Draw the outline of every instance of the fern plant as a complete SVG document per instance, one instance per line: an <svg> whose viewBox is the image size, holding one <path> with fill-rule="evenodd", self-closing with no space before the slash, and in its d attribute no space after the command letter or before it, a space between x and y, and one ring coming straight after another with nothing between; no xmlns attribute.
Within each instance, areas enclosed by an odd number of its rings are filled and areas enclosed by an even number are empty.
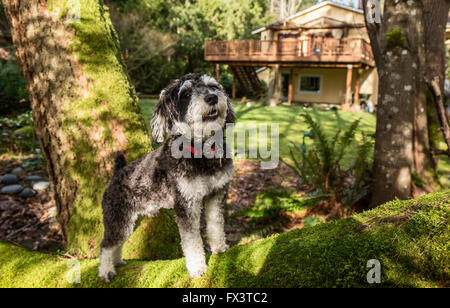
<svg viewBox="0 0 450 308"><path fill-rule="evenodd" d="M285 213L299 213L307 208L315 205L326 198L322 195L318 195L310 197L298 196L293 195L289 190L270 189L257 195L254 204L250 207L245 208L231 215L232 218L239 217L246 217L246 229L243 233L247 234L240 243L244 243L276 233L282 232L283 229L290 220L289 216Z"/></svg>
<svg viewBox="0 0 450 308"><path fill-rule="evenodd" d="M282 160L287 165L302 179L302 181L319 194L327 195L337 201L348 204L352 204L362 198L370 191L371 175L370 153L373 147L373 140L362 132L359 132L361 136L361 142L356 142L356 135L360 120L356 120L344 131L338 130L331 140L329 139L318 122L313 119L310 114L306 113L301 115L311 131L305 135L307 135L314 140L312 148L307 151L304 140L302 146L293 143L290 152L292 163ZM354 149L353 143L356 143L355 157L349 167L345 168L342 164L343 159L347 154Z"/></svg>

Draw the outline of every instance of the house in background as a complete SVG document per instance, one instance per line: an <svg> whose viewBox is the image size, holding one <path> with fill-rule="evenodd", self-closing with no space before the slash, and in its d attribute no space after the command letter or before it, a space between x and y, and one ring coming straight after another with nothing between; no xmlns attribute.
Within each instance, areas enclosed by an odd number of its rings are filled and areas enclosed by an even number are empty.
<svg viewBox="0 0 450 308"><path fill-rule="evenodd" d="M225 41L205 41L205 60L216 64L216 70L222 64L228 65L233 73L233 97L235 93L236 79L244 92L260 93L263 89L261 79L268 85L268 95L271 105L276 104L283 100L287 100L289 104L293 102L311 104L330 104L341 105L347 108L352 104L359 106L360 97L369 97L375 105L377 100L378 78L366 28L362 10L329 1L324 1L285 19L252 32L261 36L259 40Z"/></svg>

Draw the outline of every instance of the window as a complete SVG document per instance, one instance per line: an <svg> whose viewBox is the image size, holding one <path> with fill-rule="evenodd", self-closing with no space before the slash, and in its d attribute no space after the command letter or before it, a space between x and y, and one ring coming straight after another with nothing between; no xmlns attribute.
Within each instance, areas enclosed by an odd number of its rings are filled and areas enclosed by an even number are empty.
<svg viewBox="0 0 450 308"><path fill-rule="evenodd" d="M299 90L299 92L315 93L319 94L321 92L322 82L322 77L320 76L312 76L300 75Z"/></svg>
<svg viewBox="0 0 450 308"><path fill-rule="evenodd" d="M299 35L300 34L296 34L289 33L285 34L279 34L279 40L288 39L298 39Z"/></svg>

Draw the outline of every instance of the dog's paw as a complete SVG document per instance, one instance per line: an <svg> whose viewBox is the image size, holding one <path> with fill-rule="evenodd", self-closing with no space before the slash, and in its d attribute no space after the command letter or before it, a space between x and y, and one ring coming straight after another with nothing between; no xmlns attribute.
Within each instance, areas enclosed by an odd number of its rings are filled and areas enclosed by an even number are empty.
<svg viewBox="0 0 450 308"><path fill-rule="evenodd" d="M99 278L105 282L108 283L116 276L116 272L115 271L111 271L105 274L99 274Z"/></svg>
<svg viewBox="0 0 450 308"><path fill-rule="evenodd" d="M192 268L188 268L190 278L198 278L202 277L205 273L207 269L207 265L205 264L202 265L198 267Z"/></svg>
<svg viewBox="0 0 450 308"><path fill-rule="evenodd" d="M116 276L116 272L114 268L105 269L106 268L99 268L99 273L98 275L100 279L107 283L108 283Z"/></svg>
<svg viewBox="0 0 450 308"><path fill-rule="evenodd" d="M224 252L228 250L229 248L230 247L226 244L223 244L223 245L219 247L214 247L216 248L212 249L212 254L219 254Z"/></svg>

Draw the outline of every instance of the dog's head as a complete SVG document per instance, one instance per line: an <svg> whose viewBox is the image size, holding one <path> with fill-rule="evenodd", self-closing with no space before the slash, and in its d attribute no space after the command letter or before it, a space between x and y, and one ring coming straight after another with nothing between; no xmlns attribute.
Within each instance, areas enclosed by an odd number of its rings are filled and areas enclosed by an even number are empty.
<svg viewBox="0 0 450 308"><path fill-rule="evenodd" d="M227 123L234 123L235 118L233 109L228 98L220 84L213 78L205 74L188 74L174 81L161 92L159 102L155 107L151 122L152 138L154 142L163 142L166 136L172 133L187 135L191 138L208 138L212 133L218 129L223 129Z"/></svg>

